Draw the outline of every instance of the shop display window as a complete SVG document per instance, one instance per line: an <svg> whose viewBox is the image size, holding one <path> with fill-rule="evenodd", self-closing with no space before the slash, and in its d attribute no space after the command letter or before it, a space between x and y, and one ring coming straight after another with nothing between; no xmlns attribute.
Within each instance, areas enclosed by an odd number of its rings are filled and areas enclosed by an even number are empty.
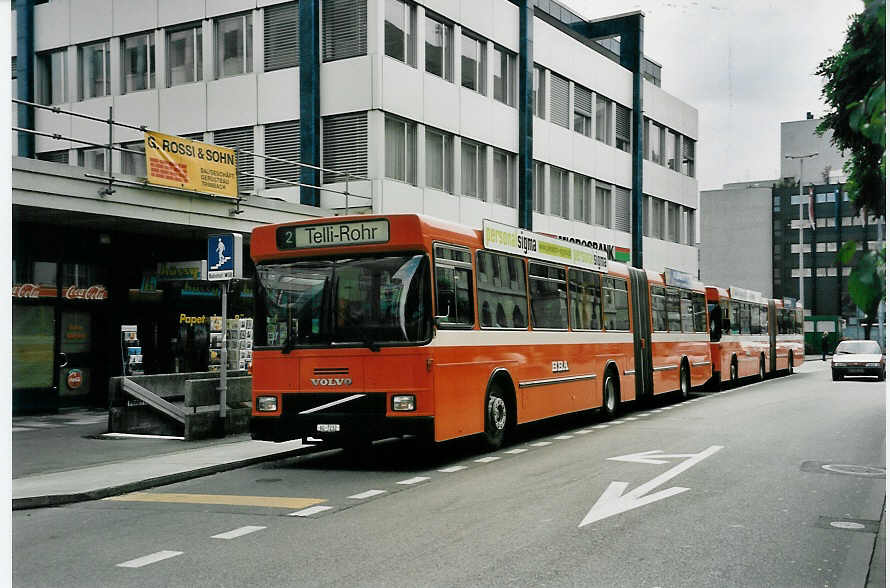
<svg viewBox="0 0 890 588"><path fill-rule="evenodd" d="M47 388L53 385L53 373L54 309L52 305L19 305L13 305L12 316L12 385L14 389L29 388Z"/></svg>
<svg viewBox="0 0 890 588"><path fill-rule="evenodd" d="M12 294L13 298L52 298L56 296L57 266L55 262L43 261L33 261L23 262L13 259L12 264L12 271L13 285Z"/></svg>

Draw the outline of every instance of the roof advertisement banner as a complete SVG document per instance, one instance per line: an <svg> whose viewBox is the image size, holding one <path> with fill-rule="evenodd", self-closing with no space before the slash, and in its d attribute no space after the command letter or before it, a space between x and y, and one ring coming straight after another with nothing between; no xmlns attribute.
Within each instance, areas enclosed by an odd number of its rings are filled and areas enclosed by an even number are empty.
<svg viewBox="0 0 890 588"><path fill-rule="evenodd" d="M154 132L145 131L146 177L151 184L176 188L232 198L238 198L236 152L232 149Z"/></svg>
<svg viewBox="0 0 890 588"><path fill-rule="evenodd" d="M485 219L483 223L484 247L488 249L530 258L574 266L606 273L608 258L603 251L592 249L586 246L543 235Z"/></svg>

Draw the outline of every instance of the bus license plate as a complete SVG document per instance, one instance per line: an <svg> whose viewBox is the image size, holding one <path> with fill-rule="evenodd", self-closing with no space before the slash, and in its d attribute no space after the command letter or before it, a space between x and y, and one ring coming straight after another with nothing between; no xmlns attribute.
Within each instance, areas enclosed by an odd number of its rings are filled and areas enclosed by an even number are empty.
<svg viewBox="0 0 890 588"><path fill-rule="evenodd" d="M316 428L317 432L329 433L336 432L340 432L340 424L317 424Z"/></svg>

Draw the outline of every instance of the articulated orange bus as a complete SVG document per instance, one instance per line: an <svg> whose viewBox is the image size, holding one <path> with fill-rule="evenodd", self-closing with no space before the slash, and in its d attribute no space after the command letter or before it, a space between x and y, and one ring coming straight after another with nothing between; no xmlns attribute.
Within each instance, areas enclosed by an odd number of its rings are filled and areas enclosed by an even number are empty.
<svg viewBox="0 0 890 588"><path fill-rule="evenodd" d="M606 260L603 252L486 220L482 231L417 214L338 217L259 227L252 234L251 255L256 265L256 312L254 325L252 438L273 441L314 438L345 445L405 434L438 441L479 434L494 449L516 425L565 414L600 408L610 418L619 411L621 403L676 391L683 395L709 380L711 372L705 287L687 275L669 270L660 275Z"/></svg>
<svg viewBox="0 0 890 588"><path fill-rule="evenodd" d="M782 300L764 298L760 293L736 287L724 288L708 286L706 290L710 320L711 354L715 384L734 383L740 378L756 376L762 381L768 375L781 371L791 374L795 365L801 365L804 360L803 325L803 312L801 308L786 307Z"/></svg>

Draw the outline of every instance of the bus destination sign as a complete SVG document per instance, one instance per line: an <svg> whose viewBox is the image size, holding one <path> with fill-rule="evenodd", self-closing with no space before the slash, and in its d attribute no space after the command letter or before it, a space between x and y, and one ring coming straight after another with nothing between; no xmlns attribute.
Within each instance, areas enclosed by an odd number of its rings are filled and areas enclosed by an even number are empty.
<svg viewBox="0 0 890 588"><path fill-rule="evenodd" d="M539 260L571 265L600 272L606 272L608 260L605 252L582 245L539 234L515 227L484 219L483 224L484 248Z"/></svg>
<svg viewBox="0 0 890 588"><path fill-rule="evenodd" d="M317 248L384 243L389 242L389 222L387 219L306 225L280 226L276 232L277 248L283 250Z"/></svg>

